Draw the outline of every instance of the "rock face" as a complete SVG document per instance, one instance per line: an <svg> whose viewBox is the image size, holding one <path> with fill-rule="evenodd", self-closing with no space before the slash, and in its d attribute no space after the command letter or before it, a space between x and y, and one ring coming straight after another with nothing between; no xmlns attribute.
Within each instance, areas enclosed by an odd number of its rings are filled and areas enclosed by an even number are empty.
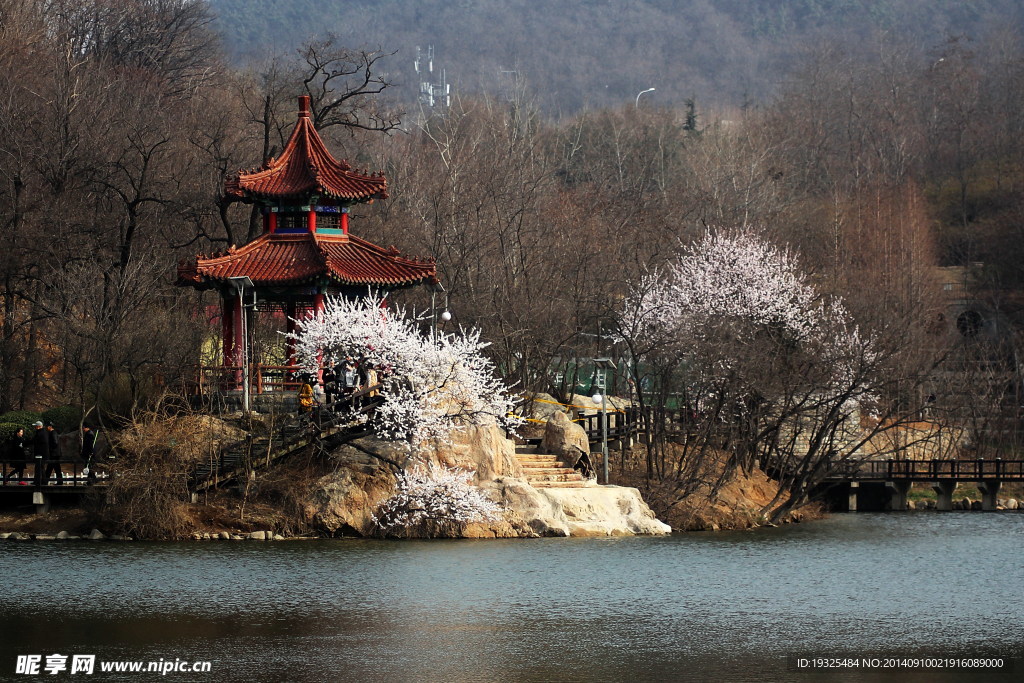
<svg viewBox="0 0 1024 683"><path fill-rule="evenodd" d="M321 478L315 482L303 508L303 512L306 522L316 528L331 535L370 535L373 530L372 512L395 491L395 477L383 466L372 467L345 464L334 473Z"/></svg>
<svg viewBox="0 0 1024 683"><path fill-rule="evenodd" d="M548 420L553 415L560 412L564 413L565 409L557 402L553 396L545 393L536 393L531 395L525 414L539 420Z"/></svg>
<svg viewBox="0 0 1024 683"><path fill-rule="evenodd" d="M583 428L570 420L565 413L556 412L547 421L541 446L542 452L553 454L558 456L571 467L576 463L580 456L589 452L589 440Z"/></svg>
<svg viewBox="0 0 1024 683"><path fill-rule="evenodd" d="M487 425L470 425L453 433L448 441L435 442L424 452L422 457L436 465L474 470L477 484L501 477L514 477L521 478L523 474L515 453L515 445L495 423Z"/></svg>
<svg viewBox="0 0 1024 683"><path fill-rule="evenodd" d="M616 486L586 486L581 488L537 489L526 482L515 452L515 446L496 425L467 426L446 442L433 444L418 458L424 463L475 470L477 484L492 499L502 504L506 511L503 520L470 524L462 531L464 537L569 536L608 536L670 533L670 527L657 520L636 489ZM358 439L335 450L330 456L337 466L336 471L317 480L303 502L303 514L306 522L322 532L332 535L369 535L375 532L371 514L395 491L396 472L410 464L408 452L399 445L368 437ZM583 430L562 415L561 442L579 450L573 428ZM582 447L588 447L584 433Z"/></svg>
<svg viewBox="0 0 1024 683"><path fill-rule="evenodd" d="M521 535L557 536L597 536L662 535L671 533L671 528L658 520L635 488L593 485L580 488L551 488L537 489L520 480L501 480L493 483L488 489L493 498L501 502L508 509L512 525L524 531Z"/></svg>

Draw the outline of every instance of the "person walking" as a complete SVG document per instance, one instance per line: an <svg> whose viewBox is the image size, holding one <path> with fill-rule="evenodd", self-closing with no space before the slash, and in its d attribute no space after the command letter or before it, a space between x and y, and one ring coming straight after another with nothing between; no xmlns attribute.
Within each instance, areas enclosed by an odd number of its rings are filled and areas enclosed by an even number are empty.
<svg viewBox="0 0 1024 683"><path fill-rule="evenodd" d="M328 363L323 369L322 378L325 395L325 403L329 408L334 401L337 390L336 386L337 376L337 363Z"/></svg>
<svg viewBox="0 0 1024 683"><path fill-rule="evenodd" d="M359 371L353 358L347 357L341 375L343 382L343 391L345 396L350 396L355 393L359 388Z"/></svg>
<svg viewBox="0 0 1024 683"><path fill-rule="evenodd" d="M314 405L314 393L312 385L312 378L305 374L299 376L300 385L298 389L297 400L300 421L311 419Z"/></svg>
<svg viewBox="0 0 1024 683"><path fill-rule="evenodd" d="M24 473L26 466L26 456L24 428L19 427L9 440L6 451L6 457L10 464L10 468L3 478L4 485L16 475L19 483L23 483Z"/></svg>
<svg viewBox="0 0 1024 683"><path fill-rule="evenodd" d="M49 456L49 438L42 422L38 421L33 424L34 430L32 441L32 445L34 465L34 476L36 485L41 487L44 483L44 472Z"/></svg>
<svg viewBox="0 0 1024 683"><path fill-rule="evenodd" d="M46 431L48 442L48 461L45 474L45 479L48 483L52 473L56 475L56 485L63 485L64 481L64 476L61 467L60 456L60 447L56 432L53 423L49 422L46 426Z"/></svg>

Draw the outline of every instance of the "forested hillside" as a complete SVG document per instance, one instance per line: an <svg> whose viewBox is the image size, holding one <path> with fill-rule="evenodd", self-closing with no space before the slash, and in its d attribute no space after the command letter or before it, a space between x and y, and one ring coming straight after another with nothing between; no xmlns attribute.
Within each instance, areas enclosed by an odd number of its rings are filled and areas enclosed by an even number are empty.
<svg viewBox="0 0 1024 683"><path fill-rule="evenodd" d="M415 98L419 80L413 69L416 47L435 46L435 69L444 69L456 92L505 92L516 85L516 78L536 94L547 112L570 114L585 106L600 108L634 100L639 91L656 86L656 92L646 96L654 104L675 105L692 98L705 105L735 105L760 101L773 92L809 47L840 43L865 54L879 50L880 44L897 42L924 51L935 49L950 35L963 35L978 41L993 41L999 33L1018 31L1024 21L1024 5L1016 0L718 0L288 0L210 0L229 51L239 57L289 51L312 34L335 33L351 47L377 47L398 53L385 66L407 99Z"/></svg>

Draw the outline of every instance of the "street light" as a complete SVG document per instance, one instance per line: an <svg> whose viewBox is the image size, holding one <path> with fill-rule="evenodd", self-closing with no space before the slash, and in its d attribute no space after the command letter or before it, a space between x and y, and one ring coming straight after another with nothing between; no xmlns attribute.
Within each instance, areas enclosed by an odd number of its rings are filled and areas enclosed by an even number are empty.
<svg viewBox="0 0 1024 683"><path fill-rule="evenodd" d="M247 325L247 314L243 296L246 289L253 289L253 303L251 307L255 307L256 295L254 284L249 276L235 276L227 278L238 291L241 322L242 342L243 380L243 412L248 413L250 409L249 364Z"/></svg>
<svg viewBox="0 0 1024 683"><path fill-rule="evenodd" d="M439 316L443 324L451 320L452 316L448 308L448 293L440 282L437 282L431 290L431 311L432 315L431 338L436 339L437 322ZM436 296L439 292L444 294L444 311L438 315L436 303Z"/></svg>
<svg viewBox="0 0 1024 683"><path fill-rule="evenodd" d="M655 87L651 87L638 93L636 97L635 108L639 108L638 107L640 96L646 93L655 91L656 89Z"/></svg>
<svg viewBox="0 0 1024 683"><path fill-rule="evenodd" d="M600 404L601 408L602 444L602 451L604 475L604 484L608 486L609 480L608 430L608 420L606 400L606 393L595 393L592 397L592 401L596 404ZM594 358L595 369L608 370L614 370L616 366L613 360L609 358ZM607 393L608 385L606 380L604 389Z"/></svg>

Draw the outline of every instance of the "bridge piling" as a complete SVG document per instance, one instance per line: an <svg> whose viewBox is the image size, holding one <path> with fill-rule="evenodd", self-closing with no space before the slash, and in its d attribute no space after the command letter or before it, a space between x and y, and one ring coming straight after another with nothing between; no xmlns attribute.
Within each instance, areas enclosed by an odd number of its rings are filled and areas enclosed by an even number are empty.
<svg viewBox="0 0 1024 683"><path fill-rule="evenodd" d="M859 482L853 481L849 483L848 504L848 512L857 512L857 504L859 489Z"/></svg>
<svg viewBox="0 0 1024 683"><path fill-rule="evenodd" d="M33 491L32 496L32 501L35 506L36 514L44 514L50 510L50 503L49 496L42 491Z"/></svg>
<svg viewBox="0 0 1024 683"><path fill-rule="evenodd" d="M957 486L957 482L952 480L939 480L932 482L932 487L937 495L936 509L940 511L953 511L953 494Z"/></svg>
<svg viewBox="0 0 1024 683"><path fill-rule="evenodd" d="M986 480L978 483L978 488L982 495L982 509L985 511L996 511L996 498L1002 483L1000 480Z"/></svg>
<svg viewBox="0 0 1024 683"><path fill-rule="evenodd" d="M908 505L908 496L911 486L912 481L893 481L891 480L886 482L885 487L888 494L888 500L886 505L886 509L892 511L903 511L907 510Z"/></svg>

